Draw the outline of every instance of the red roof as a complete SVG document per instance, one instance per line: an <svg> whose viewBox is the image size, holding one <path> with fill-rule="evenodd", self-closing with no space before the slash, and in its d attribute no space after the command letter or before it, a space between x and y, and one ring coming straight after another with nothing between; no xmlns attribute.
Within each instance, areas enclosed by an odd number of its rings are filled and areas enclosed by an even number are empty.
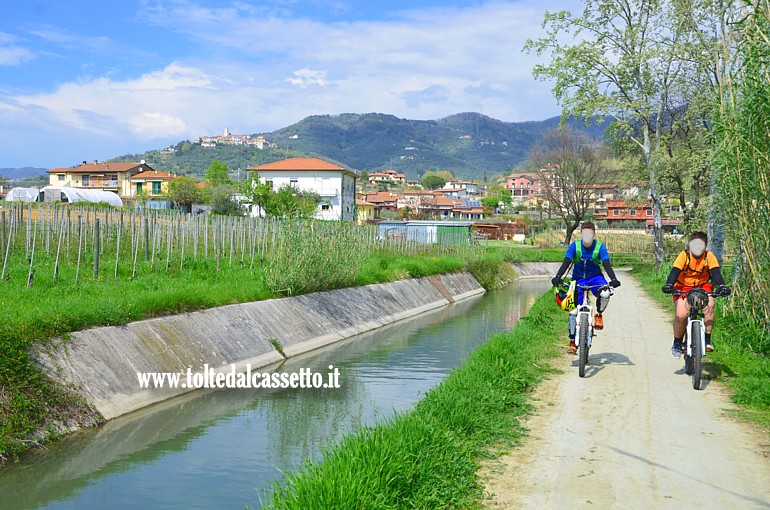
<svg viewBox="0 0 770 510"><path fill-rule="evenodd" d="M175 178L175 176L167 172L160 171L154 170L149 171L145 171L135 175L130 179L154 179L169 180Z"/></svg>
<svg viewBox="0 0 770 510"><path fill-rule="evenodd" d="M291 158L253 167L247 168L246 171L296 171L300 170L311 171L348 171L342 167L316 158Z"/></svg>
<svg viewBox="0 0 770 510"><path fill-rule="evenodd" d="M364 200L356 199L356 205L359 206L367 206L374 207L374 204L371 203Z"/></svg>
<svg viewBox="0 0 770 510"><path fill-rule="evenodd" d="M365 200L370 203L374 205L378 203L386 203L390 202L394 203L399 197L399 195L387 191L378 192L367 194Z"/></svg>
<svg viewBox="0 0 770 510"><path fill-rule="evenodd" d="M124 172L132 170L138 167L151 168L145 164L138 162L113 162L111 163L86 163L73 167L51 169L46 173L91 173L114 172Z"/></svg>

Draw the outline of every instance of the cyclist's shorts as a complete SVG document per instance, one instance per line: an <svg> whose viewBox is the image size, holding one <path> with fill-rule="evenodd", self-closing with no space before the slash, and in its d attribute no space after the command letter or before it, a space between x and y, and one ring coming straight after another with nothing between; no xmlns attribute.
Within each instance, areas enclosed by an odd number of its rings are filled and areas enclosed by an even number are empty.
<svg viewBox="0 0 770 510"><path fill-rule="evenodd" d="M679 299L686 299L686 293L697 287L690 286L686 286L676 283L678 284L674 284L674 288L684 293L679 296L672 296L674 303ZM707 283L698 287L701 288L707 292L713 292L713 286L709 283Z"/></svg>

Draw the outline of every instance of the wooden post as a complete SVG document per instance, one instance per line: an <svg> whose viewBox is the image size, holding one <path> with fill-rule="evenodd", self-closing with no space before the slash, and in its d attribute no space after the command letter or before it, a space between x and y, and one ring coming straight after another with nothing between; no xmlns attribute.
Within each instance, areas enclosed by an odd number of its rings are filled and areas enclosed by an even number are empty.
<svg viewBox="0 0 770 510"><path fill-rule="evenodd" d="M94 234L94 245L93 250L94 254L93 275L96 280L98 278L99 270L100 243L100 219L96 217L95 221Z"/></svg>

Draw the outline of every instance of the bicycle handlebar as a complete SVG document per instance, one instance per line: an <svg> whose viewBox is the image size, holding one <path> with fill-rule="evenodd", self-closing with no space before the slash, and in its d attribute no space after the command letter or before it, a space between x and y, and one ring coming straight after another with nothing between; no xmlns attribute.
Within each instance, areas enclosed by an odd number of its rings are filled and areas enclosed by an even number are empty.
<svg viewBox="0 0 770 510"><path fill-rule="evenodd" d="M691 291L684 292L677 289L674 289L670 294L673 296L685 296ZM708 292L704 291L706 294L712 297L727 297L727 295L721 293L716 291ZM695 289L690 289L693 290Z"/></svg>

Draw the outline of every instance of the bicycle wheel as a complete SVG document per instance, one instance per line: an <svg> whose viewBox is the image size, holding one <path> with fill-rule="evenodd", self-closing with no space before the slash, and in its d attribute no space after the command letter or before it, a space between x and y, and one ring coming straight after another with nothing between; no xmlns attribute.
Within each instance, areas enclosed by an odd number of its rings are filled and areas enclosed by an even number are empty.
<svg viewBox="0 0 770 510"><path fill-rule="evenodd" d="M684 368L685 374L691 376L693 373L693 359L692 354L687 354L687 342L691 342L694 340L688 335L686 339L685 345L683 346L684 354L683 352L684 360ZM688 322L688 333L693 330L692 325Z"/></svg>
<svg viewBox="0 0 770 510"><path fill-rule="evenodd" d="M587 364L589 347L588 342L589 318L586 313L585 316L581 318L581 324L579 334L579 374L580 378L585 377L585 368Z"/></svg>
<svg viewBox="0 0 770 510"><path fill-rule="evenodd" d="M699 324L694 324L691 332L692 336L692 379L693 389L700 390L702 375L702 357L701 328Z"/></svg>

